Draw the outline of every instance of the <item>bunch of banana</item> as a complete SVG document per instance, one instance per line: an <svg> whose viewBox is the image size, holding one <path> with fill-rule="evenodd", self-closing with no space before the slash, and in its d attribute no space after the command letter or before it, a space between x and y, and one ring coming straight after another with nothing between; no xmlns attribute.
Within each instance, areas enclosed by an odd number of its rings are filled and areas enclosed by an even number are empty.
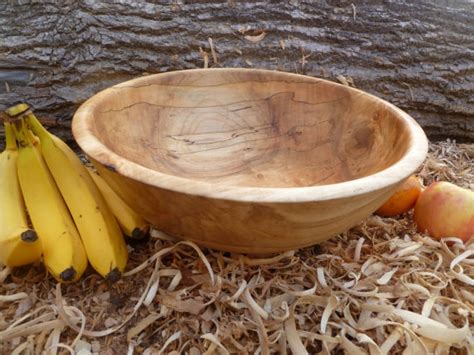
<svg viewBox="0 0 474 355"><path fill-rule="evenodd" d="M128 254L122 231L133 238L142 238L148 231L146 222L140 217L95 173L90 173L73 151L62 141L45 129L26 105L22 104L13 107L6 112L11 116L16 116L14 127L16 139L19 143L18 158L16 163L21 189L32 224L39 238L45 265L53 276L60 281L71 281L79 279L87 266L87 259L97 272L113 283L121 277L127 262Z"/></svg>

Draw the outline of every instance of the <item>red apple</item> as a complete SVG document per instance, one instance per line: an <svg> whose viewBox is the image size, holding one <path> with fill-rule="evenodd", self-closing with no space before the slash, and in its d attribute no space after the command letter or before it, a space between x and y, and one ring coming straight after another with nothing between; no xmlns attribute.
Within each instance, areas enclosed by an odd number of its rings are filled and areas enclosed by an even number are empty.
<svg viewBox="0 0 474 355"><path fill-rule="evenodd" d="M421 192L416 204L413 217L419 231L426 232L434 238L439 239L445 237L457 237L466 242L472 237L474 237L474 192L457 186L447 182L434 182Z"/></svg>

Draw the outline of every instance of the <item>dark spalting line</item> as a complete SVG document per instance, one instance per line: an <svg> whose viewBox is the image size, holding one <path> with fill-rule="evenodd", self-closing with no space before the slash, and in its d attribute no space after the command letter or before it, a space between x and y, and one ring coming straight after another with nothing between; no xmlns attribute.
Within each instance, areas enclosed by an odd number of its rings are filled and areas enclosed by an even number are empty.
<svg viewBox="0 0 474 355"><path fill-rule="evenodd" d="M230 112L236 112L246 110L250 108L252 108L252 106L248 106L241 108L228 111Z"/></svg>
<svg viewBox="0 0 474 355"><path fill-rule="evenodd" d="M277 150L267 150L262 152L260 155L247 159L245 164L238 162L231 167L226 167L226 171L219 170L212 174L208 171L202 172L197 172L193 171L192 173L181 165L177 164L170 164L170 162L161 160L158 156L153 156L153 161L159 166L164 166L169 170L163 173L168 174L173 174L184 177L200 178L206 181L212 182L215 179L221 179L227 177L238 175L253 168L258 164L259 167L262 161L266 162L266 161L270 160L277 154Z"/></svg>
<svg viewBox="0 0 474 355"><path fill-rule="evenodd" d="M167 153L166 155L171 157L175 159L179 159L179 156L176 155L169 151L165 152Z"/></svg>
<svg viewBox="0 0 474 355"><path fill-rule="evenodd" d="M260 129L265 127L269 125L261 125L259 126L252 126L239 128L230 130L216 131L211 131L199 133L193 133L192 135L194 136L206 135L210 134L229 133L233 132L237 130L250 129ZM192 134L188 134L184 133L182 134L176 134L166 135L166 137L170 138L174 137L178 137L184 135L190 135Z"/></svg>
<svg viewBox="0 0 474 355"><path fill-rule="evenodd" d="M179 139L175 137L177 136L167 136L174 140L179 142L183 142L190 145L199 145L216 144L228 141L232 141L233 139L241 137L247 135L262 132L259 130L254 129L251 131L247 132L243 132L239 134L234 134L229 138L204 142L197 142L192 140L186 139ZM271 129L274 127L268 126L266 127L262 127L261 130L264 130ZM194 134L189 133L191 134L184 134L187 136L194 136ZM198 135L203 135L203 133L202 133ZM241 130L245 128L240 129Z"/></svg>
<svg viewBox="0 0 474 355"><path fill-rule="evenodd" d="M258 166L261 166L262 162L264 163L271 159L276 153L275 151L266 152L267 153L271 153L271 157L264 156L265 152L246 161L246 164L229 169L229 167L223 174L221 170L211 175L209 172L191 172L182 166L163 161L158 157L153 157L153 160L160 166L164 163L169 170L167 173L177 174L185 177L202 178L203 180L212 182L215 179L221 179L227 177L235 176L236 174L240 174L253 168L258 162ZM307 178L303 179L309 183L302 184L282 185L277 185L273 184L270 186L267 184L263 186L256 184L244 184L244 186L272 187L281 186L279 187L310 186L315 186L327 180L336 174L334 170L336 166L340 166L344 163L341 160L333 162L332 164L326 164L322 165L319 163L310 164L306 163L305 168L309 169L313 167L318 168L324 167L332 170L331 172L315 181ZM350 180L351 178L347 176L337 182L342 182ZM318 147L313 147L307 151L315 150ZM173 156L177 159L179 157ZM359 177L365 176L364 174Z"/></svg>
<svg viewBox="0 0 474 355"><path fill-rule="evenodd" d="M240 81L231 81L226 83L214 84L201 84L203 85L195 84L184 84L180 82L175 82L174 84L158 83L152 83L139 85L135 85L117 84L120 86L113 86L108 89L119 90L126 88L132 88L136 89L145 87L158 86L169 87L173 88L180 87L199 88L227 86L230 86L248 83L277 83L296 84L317 85L325 82L326 81L317 78L308 76L308 81L301 81L297 80L293 81L289 80L260 80L252 79ZM279 73L286 73L286 72L274 70L270 72ZM181 81L187 80L184 77ZM251 75L250 70L247 75Z"/></svg>
<svg viewBox="0 0 474 355"><path fill-rule="evenodd" d="M259 130L253 130L250 132L244 132L240 134L224 139L206 142L197 142L192 140L184 139L178 139L179 135L172 136L168 135L167 137L179 142L183 142L189 145L205 145L216 144L224 142L231 141L236 138L246 135L252 134L260 132ZM307 128L318 126L320 123L318 122L314 124L303 125L296 125L289 128L286 132L276 136L265 137L257 139L251 140L247 140L228 145L221 147L211 148L216 150L221 149L232 146L236 144L244 144L248 142L253 142L273 138L281 137L286 135L291 137L292 133L290 132L300 128L309 127ZM300 150L296 149L294 150L300 152L305 152L314 150L317 146L329 143L334 141L334 138L330 138L317 142L316 146L309 149L304 149ZM194 154L199 152L208 151L208 149L191 152L184 153L176 152L179 154ZM274 129L274 126L261 126L262 130L270 129ZM155 147L154 149L166 150L167 149ZM183 134L188 136L192 136L195 134ZM200 133L199 135L204 135L209 133ZM330 120L326 120L321 123L331 121ZM246 129L244 128L239 128L238 130ZM231 131L225 131L230 133ZM298 133L303 133L301 132L295 132Z"/></svg>
<svg viewBox="0 0 474 355"><path fill-rule="evenodd" d="M286 134L280 134L272 136L266 137L265 137L237 142L230 144L228 144L222 147L218 147L206 149L199 150L191 152L176 152L180 155L190 155L204 152L220 150L221 149L225 149L233 146L238 145L260 141L282 137L282 136Z"/></svg>
<svg viewBox="0 0 474 355"><path fill-rule="evenodd" d="M174 137L169 135L169 137L176 141L185 143L188 145L205 145L216 144L231 141L236 138L246 135L252 134L261 132L255 130L255 131L243 133L225 139L206 142L198 142L186 139L181 140ZM239 144L243 144L247 142L252 142L266 139L279 137L287 135L287 136L291 136L295 133L290 133L298 128L307 127L313 127L318 124L312 125L301 125L293 126L286 131L286 133L282 133L281 135L261 138L252 140L247 140L239 142L233 144L215 148L216 149L223 149L232 145ZM324 140L317 142L317 146L333 142L334 138L329 138ZM300 150L296 149L294 150L300 152L305 152L310 151L315 149L315 147L308 149L304 149ZM269 126L261 129L275 129L271 126ZM151 147L154 149L168 150L164 148L157 148ZM188 154L190 153L178 153L179 154ZM206 151L208 150L202 150L196 152ZM300 134L303 132L295 132ZM186 134L190 136L193 134Z"/></svg>
<svg viewBox="0 0 474 355"><path fill-rule="evenodd" d="M308 186L313 186L322 185L320 184L328 180L337 173L335 173L334 171L331 172L325 176L324 176L317 180L311 183L311 185L305 185Z"/></svg>
<svg viewBox="0 0 474 355"><path fill-rule="evenodd" d="M261 132L261 130L271 129L272 127L270 126L266 126L268 127L263 127L260 129L255 129L249 128L250 131L246 132L237 133L233 133L231 136L231 138L238 138L242 136Z"/></svg>
<svg viewBox="0 0 474 355"><path fill-rule="evenodd" d="M104 114L123 111L131 108L138 105L147 105L155 107L163 108L182 109L196 109L215 108L219 108L226 107L239 104L246 103L269 101L274 98L280 95L291 95L290 99L292 102L301 103L312 106L324 105L325 104L337 102L345 99L349 99L349 96L344 96L340 97L330 100L317 102L313 102L298 100L294 100L295 94L293 91L283 91L281 92L277 92L269 96L260 99L236 101L228 104L211 105L195 106L184 106L164 105L152 103L145 101L139 101L129 105L123 107L119 109L113 109L97 112ZM358 93L352 97L362 96L365 94L363 93Z"/></svg>

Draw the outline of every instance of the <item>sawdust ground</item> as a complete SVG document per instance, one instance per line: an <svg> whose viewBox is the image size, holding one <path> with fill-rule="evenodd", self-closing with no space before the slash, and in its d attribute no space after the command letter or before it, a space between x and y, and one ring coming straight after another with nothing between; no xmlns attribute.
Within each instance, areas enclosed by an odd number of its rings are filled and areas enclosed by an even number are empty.
<svg viewBox="0 0 474 355"><path fill-rule="evenodd" d="M0 353L39 353L43 350L61 353L70 352L112 354L141 353L242 353L286 353L288 348L295 354L305 349L310 353L322 352L381 353L401 354L436 350L440 353L467 353L473 350L473 311L474 243L464 245L455 240L441 242L435 241L417 232L409 214L395 218L370 217L347 232L319 245L284 254L249 258L205 249L201 250L192 244L182 244L154 230L149 242L132 244L127 276L114 285L109 285L90 269L79 283L59 287L40 264L16 269L0 271L0 342ZM420 174L426 185L435 180L449 181L474 190L474 144L462 145L449 141L430 144L430 154Z"/></svg>

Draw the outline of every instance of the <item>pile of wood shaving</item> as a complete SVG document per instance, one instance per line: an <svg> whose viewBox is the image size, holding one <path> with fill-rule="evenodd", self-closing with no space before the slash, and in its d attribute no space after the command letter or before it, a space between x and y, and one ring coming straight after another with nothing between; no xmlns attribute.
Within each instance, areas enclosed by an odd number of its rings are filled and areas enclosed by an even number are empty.
<svg viewBox="0 0 474 355"><path fill-rule="evenodd" d="M153 231L151 241L131 247L129 267L122 281L110 286L90 269L80 283L59 286L47 275L41 264L12 270L4 267L0 272L0 353L19 353L39 354L45 349L47 353L108 354L224 354L233 353L278 354L337 353L343 351L349 354L421 354L474 353L474 241L465 245L455 237L437 241L416 232L410 214L397 218L381 218L372 216L347 232L317 246L271 256L249 257L199 248L191 242L179 242L157 231ZM450 181L464 187L473 188L474 176L474 145L461 145L447 141L430 145L430 156L420 174L426 184L436 180Z"/></svg>

